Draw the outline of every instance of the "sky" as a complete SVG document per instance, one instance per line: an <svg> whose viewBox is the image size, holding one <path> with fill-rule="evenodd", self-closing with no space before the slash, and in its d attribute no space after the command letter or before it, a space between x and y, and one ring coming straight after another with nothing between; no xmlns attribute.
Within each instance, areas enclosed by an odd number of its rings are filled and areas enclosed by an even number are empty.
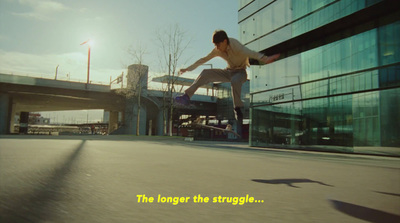
<svg viewBox="0 0 400 223"><path fill-rule="evenodd" d="M189 46L178 63L178 68L187 67L200 58L207 55L214 47L211 41L212 33L217 29L224 29L230 37L238 38L238 0L117 0L0 0L0 73L48 78L55 78L57 68L57 79L74 81L87 82L87 68L88 46L80 44L90 39L94 42L91 47L90 68L90 82L97 84L110 84L110 76L113 80L123 72L126 74L126 66L138 62L126 52L131 45L134 49L140 46L146 50L142 63L148 65L150 78L159 76L163 74L160 68L159 59L161 52L156 36L157 31L162 32L170 27L177 25L185 32L184 37L185 41L191 41ZM44 117L58 117L58 122L73 120L78 123L88 120L88 111L81 111L75 113L67 112L55 114L54 112L42 113ZM208 62L212 64L214 68L225 68L226 64L222 59L216 58ZM191 72L185 73L184 77L195 78L205 66L199 68ZM101 120L102 112L92 111L90 115L90 121Z"/></svg>
<svg viewBox="0 0 400 223"><path fill-rule="evenodd" d="M141 45L147 52L142 63L149 65L150 75L156 76L160 75L159 56L161 52L158 42L155 36L157 30L161 31L176 24L185 32L184 36L186 40L191 39L191 43L183 55L178 67L182 68L187 66L209 53L213 47L211 37L214 30L219 29L224 29L230 37L238 38L238 0L175 0L171 1L157 0L53 0L0 0L0 73L35 76L47 78L54 78L57 65L58 66L57 79L65 79L86 81L87 75L87 64L88 50L87 45L79 45L90 38L94 43L91 48L90 79L93 83L109 83L111 77L116 77L126 70L126 66L137 62L126 52L129 46L137 47ZM210 62L216 67L224 68L226 64L220 59L214 59ZM201 72L200 68L187 76L194 76Z"/></svg>

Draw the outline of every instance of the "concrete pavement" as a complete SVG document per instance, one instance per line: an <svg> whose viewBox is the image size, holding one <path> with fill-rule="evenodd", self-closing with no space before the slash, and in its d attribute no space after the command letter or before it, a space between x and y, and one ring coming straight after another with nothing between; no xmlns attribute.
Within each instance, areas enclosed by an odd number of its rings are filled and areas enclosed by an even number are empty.
<svg viewBox="0 0 400 223"><path fill-rule="evenodd" d="M400 159L398 158L253 148L244 143L220 142L186 142L181 138L156 137L112 136L1 136L0 141L0 222L400 222Z"/></svg>

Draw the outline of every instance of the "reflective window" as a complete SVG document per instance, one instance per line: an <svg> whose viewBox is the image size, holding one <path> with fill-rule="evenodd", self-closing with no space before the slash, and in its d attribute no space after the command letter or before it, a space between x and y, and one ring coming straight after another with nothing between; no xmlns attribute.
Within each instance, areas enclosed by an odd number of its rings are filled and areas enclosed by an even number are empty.
<svg viewBox="0 0 400 223"><path fill-rule="evenodd" d="M249 3L253 1L254 0L239 0L239 9L240 9L244 7L249 4Z"/></svg>
<svg viewBox="0 0 400 223"><path fill-rule="evenodd" d="M269 1L253 1L239 12L239 22L240 38L243 43L248 44L248 47L254 50L262 50L271 46L307 32L344 17L374 4L383 0L364 1L344 0L283 0ZM264 42L261 46L253 43L255 40Z"/></svg>
<svg viewBox="0 0 400 223"><path fill-rule="evenodd" d="M381 27L289 57L266 66L252 66L251 92L265 91L252 95L252 110L251 145L286 144L322 146L329 145L348 147L371 146L400 146L400 135L398 129L400 125L400 57L400 39L393 37L399 34L400 28L400 21ZM389 87L393 89L383 89Z"/></svg>

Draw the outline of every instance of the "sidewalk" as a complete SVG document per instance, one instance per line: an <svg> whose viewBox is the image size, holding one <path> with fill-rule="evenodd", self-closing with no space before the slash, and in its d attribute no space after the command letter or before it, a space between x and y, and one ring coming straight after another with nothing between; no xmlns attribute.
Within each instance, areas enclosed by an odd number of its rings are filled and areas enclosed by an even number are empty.
<svg viewBox="0 0 400 223"><path fill-rule="evenodd" d="M187 137L175 136L151 136L121 135L61 135L57 136L45 135L0 135L0 139L4 138L17 139L60 139L73 140L75 139L117 141L153 141L169 143L167 142L173 142L181 144L210 146L219 145L224 145L224 147L229 147L233 149L256 150L266 150L308 152L340 154L345 155L358 155L396 157L400 158L400 147L350 147L328 146L301 146L281 145L259 146L249 146L249 142L233 141L225 141L217 140L219 141L205 140L193 140Z"/></svg>
<svg viewBox="0 0 400 223"><path fill-rule="evenodd" d="M400 222L400 180L399 175L400 165L399 158L339 153L333 153L250 147L245 143L200 141L189 142L177 137L93 136L64 136L60 137L38 136L1 136L0 141L0 218L5 222L90 222L103 223L116 222L120 223L141 222L246 222L299 223L322 222L333 223L342 222L351 223L374 222Z"/></svg>

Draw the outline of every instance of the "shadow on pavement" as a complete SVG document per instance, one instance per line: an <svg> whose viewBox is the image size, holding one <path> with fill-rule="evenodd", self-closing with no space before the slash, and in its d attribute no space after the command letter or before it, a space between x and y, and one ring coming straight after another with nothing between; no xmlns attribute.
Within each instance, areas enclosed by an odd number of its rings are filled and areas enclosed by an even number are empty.
<svg viewBox="0 0 400 223"><path fill-rule="evenodd" d="M177 144L191 147L219 149L224 149L240 151L256 151L261 152L265 151L283 154L295 152L297 155L301 155L297 152L307 152L307 156L313 155L314 156L319 156L326 154L334 155L341 158L348 158L352 159L355 158L347 155L366 155L376 157L376 156L397 157L394 153L390 155L374 154L345 152L340 149L336 150L332 148L328 150L304 147L293 147L289 148L282 146L276 146L272 145L269 147L260 147L250 146L248 142L236 141L210 141L206 140L186 141L184 137L180 136L151 136L143 135L139 136L133 135L61 135L57 136L47 135L21 135L13 134L11 135L0 135L0 140L28 140L32 139L49 140L76 140L99 141L118 141L133 142L137 141L142 142L148 142L165 145L175 145ZM363 157L363 159L368 159L368 157ZM360 160L360 157L356 158Z"/></svg>
<svg viewBox="0 0 400 223"><path fill-rule="evenodd" d="M387 195L400 197L400 194L393 193L383 192L378 191L374 191L374 192Z"/></svg>
<svg viewBox="0 0 400 223"><path fill-rule="evenodd" d="M260 183L272 184L276 184L276 185L280 184L284 184L288 186L296 188L300 188L300 187L292 185L295 183L316 183L321 185L333 187L332 185L329 185L319 181L315 181L308 179L274 179L270 180L258 179L252 179L252 181Z"/></svg>
<svg viewBox="0 0 400 223"><path fill-rule="evenodd" d="M369 208L353 204L335 200L329 200L334 208L339 211L353 217L370 222L377 223L389 223L400 222L400 216L393 214L374 209Z"/></svg>
<svg viewBox="0 0 400 223"><path fill-rule="evenodd" d="M67 176L71 173L71 169L76 161L86 141L83 139L79 146L66 158L64 163L54 170L49 177L37 183L39 185L33 185L34 189L32 193L27 193L11 197L0 202L0 216L1 222L49 222L51 217L53 204L57 202L64 195L59 191L66 183Z"/></svg>

